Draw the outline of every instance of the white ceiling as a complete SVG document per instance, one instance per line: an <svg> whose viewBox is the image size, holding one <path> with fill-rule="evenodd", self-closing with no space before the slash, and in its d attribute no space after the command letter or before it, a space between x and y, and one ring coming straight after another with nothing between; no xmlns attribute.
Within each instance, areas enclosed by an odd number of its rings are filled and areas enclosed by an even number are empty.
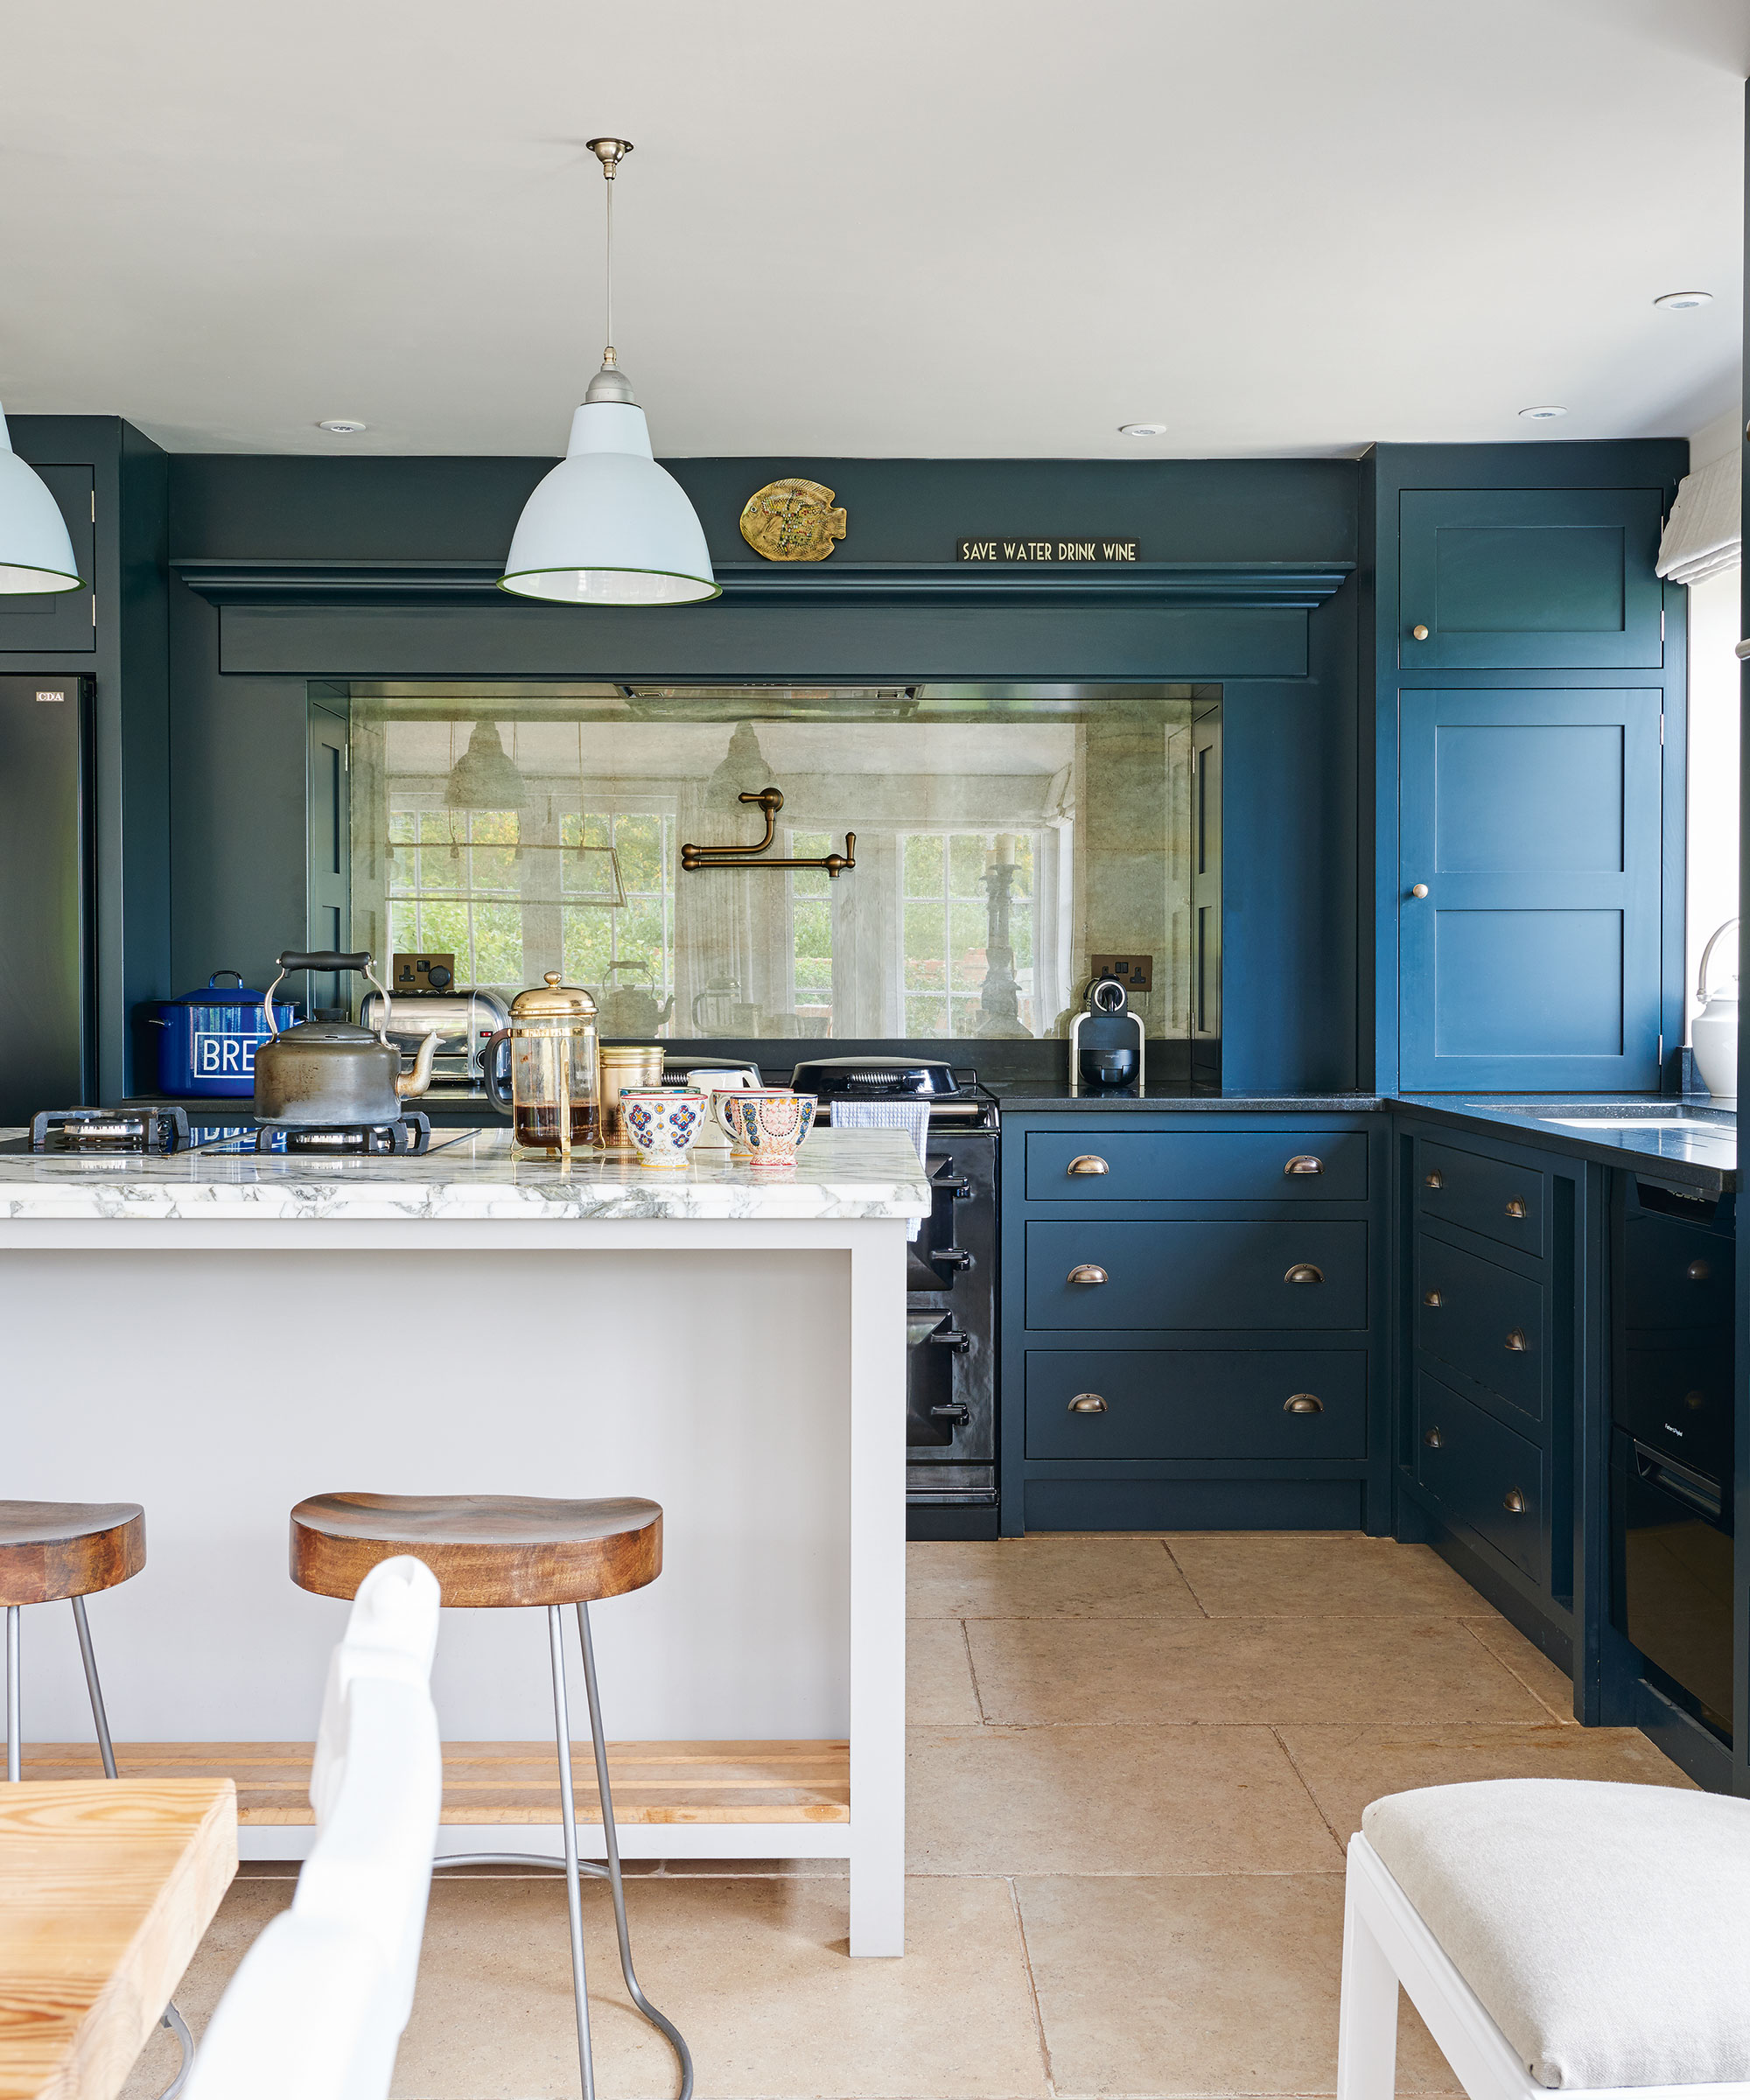
<svg viewBox="0 0 1750 2100"><path fill-rule="evenodd" d="M543 454L556 452L600 346L601 178L580 142L614 130L637 145L619 181L618 342L663 455L1110 457L1350 453L1366 443L1689 433L1738 400L1745 75L1750 67L1746 0L89 0L9 11L0 82L0 397L12 411L120 412L172 450ZM1717 295L1699 313L1655 312L1657 293L1698 287ZM1116 424L1146 418L1169 426L1151 444L1119 438ZM1561 424L1526 424L1517 410L1552 401L1572 410ZM343 415L371 425L346 441L313 427Z"/></svg>

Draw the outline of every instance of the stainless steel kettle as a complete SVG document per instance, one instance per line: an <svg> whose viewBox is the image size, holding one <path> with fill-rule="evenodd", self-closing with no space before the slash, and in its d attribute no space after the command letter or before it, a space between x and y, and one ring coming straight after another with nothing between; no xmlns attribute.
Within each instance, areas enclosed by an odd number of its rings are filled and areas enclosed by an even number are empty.
<svg viewBox="0 0 1750 2100"><path fill-rule="evenodd" d="M278 956L278 973L262 999L269 1040L260 1044L255 1058L255 1114L265 1124L298 1128L334 1125L383 1125L400 1118L402 1099L426 1092L439 1039L435 1031L424 1035L411 1073L402 1073L400 1049L388 1039L389 995L373 973L374 958L368 952L286 951ZM375 1031L344 1022L307 1021L281 1032L273 1017L273 993L290 970L360 971L381 995Z"/></svg>

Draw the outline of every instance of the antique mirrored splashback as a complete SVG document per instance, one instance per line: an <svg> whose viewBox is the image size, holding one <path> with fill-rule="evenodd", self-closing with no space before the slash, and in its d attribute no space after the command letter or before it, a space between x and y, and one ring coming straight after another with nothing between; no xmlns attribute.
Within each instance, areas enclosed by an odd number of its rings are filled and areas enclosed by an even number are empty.
<svg viewBox="0 0 1750 2100"><path fill-rule="evenodd" d="M377 684L351 688L351 941L380 954L453 951L458 982L510 993L556 969L602 996L604 1034L679 1038L1035 1039L1065 1035L1097 955L1148 958L1152 986L1133 997L1153 1037L1191 1033L1200 910L1207 925L1218 873L1199 845L1191 749L1220 712L1219 686L934 685L861 688ZM769 788L782 794L770 847L750 864L683 867L682 848L757 845L766 828L761 808L738 799ZM844 855L854 834L850 870L761 864Z"/></svg>

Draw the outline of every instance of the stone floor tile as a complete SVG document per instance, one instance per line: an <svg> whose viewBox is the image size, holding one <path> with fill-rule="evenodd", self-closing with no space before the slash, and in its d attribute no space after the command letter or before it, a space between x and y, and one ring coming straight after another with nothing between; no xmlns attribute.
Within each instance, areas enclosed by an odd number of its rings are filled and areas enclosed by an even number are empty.
<svg viewBox="0 0 1750 2100"><path fill-rule="evenodd" d="M914 1618L980 1617L1084 1619L1149 1613L1196 1618L1199 1607L1162 1537L1039 1536L999 1541L913 1543L907 1549L907 1609Z"/></svg>
<svg viewBox="0 0 1750 2100"><path fill-rule="evenodd" d="M1295 1620L1165 1621L1143 1617L1104 1621L967 1620L983 1717L990 1724L1354 1721L1542 1721L1548 1712L1521 1680L1455 1620L1418 1620L1383 1617L1322 1620L1314 1631Z"/></svg>
<svg viewBox="0 0 1750 2100"><path fill-rule="evenodd" d="M1021 1880L1016 1886L1055 2093L1059 2096L1313 2095L1334 2091L1342 1928L1342 1880L1340 1874L1177 1876L1127 1880L1060 1877ZM1406 2000L1400 2014L1398 2090L1421 2094L1458 2092L1457 2082Z"/></svg>
<svg viewBox="0 0 1750 2100"><path fill-rule="evenodd" d="M1391 1615L1426 1618L1456 1615L1477 1609L1477 1593L1427 1546L1342 1533L1224 1533L1174 1535L1167 1544L1199 1604L1211 1619Z"/></svg>
<svg viewBox="0 0 1750 2100"><path fill-rule="evenodd" d="M1461 1623L1528 1688L1558 1722L1578 1727L1573 1712L1573 1687L1570 1676L1557 1666L1536 1646L1500 1614L1493 1613L1463 1615Z"/></svg>
<svg viewBox="0 0 1750 2100"><path fill-rule="evenodd" d="M983 1718L964 1634L958 1620L922 1620L911 1622L906 1628L907 1718L913 1722L949 1725L976 1725Z"/></svg>
<svg viewBox="0 0 1750 2100"><path fill-rule="evenodd" d="M845 1888L831 1881L753 1878L641 1881L627 1893L635 1961L646 1992L682 2030L694 2054L699 2091L751 2100L906 2100L925 2094L948 2100L1027 2100L1046 2091L1022 1948L1009 1889L1003 1881L962 1879L914 1882L908 1888L908 1957L902 1962L847 1959ZM578 2080L563 1889L530 1883L478 1883L434 1890L414 2013L398 2059L394 2094L410 2100L573 2100ZM632 2011L619 1972L605 1890L586 1890L586 1930L598 2089L606 2092L664 2100L674 2091L673 2062L662 2040ZM952 2018L943 2018L943 1978L954 1978Z"/></svg>
<svg viewBox="0 0 1750 2100"><path fill-rule="evenodd" d="M908 1731L907 1815L909 1870L915 1874L1292 1872L1339 1869L1342 1856L1272 1732L1258 1726L1106 1727L1067 1726L1014 1730L916 1728Z"/></svg>
<svg viewBox="0 0 1750 2100"><path fill-rule="evenodd" d="M1689 1788L1694 1783L1635 1728L1587 1729L1548 1721L1534 1726L1408 1727L1295 1725L1278 1732L1287 1752L1328 1824L1343 1843L1360 1827L1362 1808L1384 1795L1422 1787L1473 1781L1522 1777L1566 1778Z"/></svg>

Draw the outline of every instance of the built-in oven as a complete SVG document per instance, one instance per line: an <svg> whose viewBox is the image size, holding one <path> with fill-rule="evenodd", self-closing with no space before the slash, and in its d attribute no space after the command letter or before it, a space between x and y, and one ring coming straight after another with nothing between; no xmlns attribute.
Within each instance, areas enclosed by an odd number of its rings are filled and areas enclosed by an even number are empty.
<svg viewBox="0 0 1750 2100"><path fill-rule="evenodd" d="M1627 1177L1614 1228L1613 1271L1612 1619L1644 1659L1651 1682L1729 1743L1732 1706L1734 1197L1704 1200L1648 1180Z"/></svg>
<svg viewBox="0 0 1750 2100"><path fill-rule="evenodd" d="M908 1532L914 1538L998 1536L997 1334L998 1109L975 1074L920 1060L898 1058L814 1059L796 1068L792 1083L821 1097L822 1120L844 1124L852 1102L906 1101L927 1110L925 1160L933 1194L932 1208L906 1251L907 1362L906 1401Z"/></svg>

